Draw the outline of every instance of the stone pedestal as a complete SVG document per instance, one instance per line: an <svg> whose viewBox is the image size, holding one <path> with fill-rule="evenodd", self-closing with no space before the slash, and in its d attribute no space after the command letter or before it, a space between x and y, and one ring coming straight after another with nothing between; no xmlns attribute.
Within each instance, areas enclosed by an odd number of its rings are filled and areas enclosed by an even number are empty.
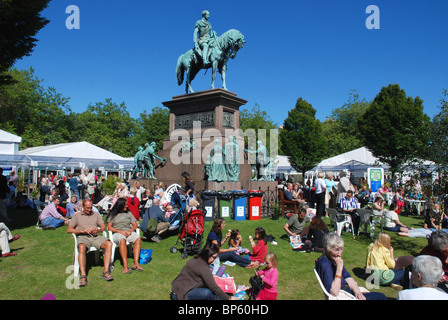
<svg viewBox="0 0 448 320"><path fill-rule="evenodd" d="M169 136L163 141L163 149L157 151L158 156L167 158L167 162L163 167L159 166L156 170L156 177L164 183L166 187L175 183L184 186L181 177L182 172L186 171L190 174L195 182L195 191L210 190L220 191L225 190L266 190L268 186L272 190L277 184L271 181L252 181L252 166L249 162L247 156L244 152L244 139L239 129L239 108L248 102L240 98L234 93L220 88L176 96L172 100L163 102L163 105L170 109L170 121ZM211 149L215 144L215 139L220 139L223 149L230 135L235 137L240 149L240 156L241 160L239 182L222 182L208 181L205 173L204 166ZM194 141L196 147L188 152L181 152L182 142ZM154 186L158 180L152 180L147 183Z"/></svg>

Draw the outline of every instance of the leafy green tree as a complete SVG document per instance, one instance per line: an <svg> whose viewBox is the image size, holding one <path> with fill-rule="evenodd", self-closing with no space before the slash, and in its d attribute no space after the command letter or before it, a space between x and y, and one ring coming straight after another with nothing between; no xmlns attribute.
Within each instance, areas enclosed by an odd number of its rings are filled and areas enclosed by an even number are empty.
<svg viewBox="0 0 448 320"><path fill-rule="evenodd" d="M42 81L34 76L34 71L31 67L29 70L20 71L15 69L8 71L8 75L13 81L11 84L0 87L0 128L6 131L13 133L22 137L22 143L19 147L23 148L68 142L70 141L70 127L66 125L67 116L71 111L68 105L69 99L64 97L52 87L46 88L42 85Z"/></svg>
<svg viewBox="0 0 448 320"><path fill-rule="evenodd" d="M11 75L7 72L14 64L17 60L25 56L29 56L38 41L34 36L50 21L40 15L41 11L48 7L50 0L1 0L0 3L0 68L0 86L10 83L12 79Z"/></svg>
<svg viewBox="0 0 448 320"><path fill-rule="evenodd" d="M433 119L430 134L430 139L428 151L427 155L427 159L433 161L437 166L437 170L440 172L445 171L446 174L448 163L448 91L443 89L443 96L440 100L440 111Z"/></svg>
<svg viewBox="0 0 448 320"><path fill-rule="evenodd" d="M131 118L124 102L119 105L114 102L109 98L102 102L98 102L93 105L89 105L86 111L82 112L78 117L76 123L77 130L81 132L84 140L99 147L124 157L132 157L134 148L133 143L135 135L135 131L136 125L135 120Z"/></svg>
<svg viewBox="0 0 448 320"><path fill-rule="evenodd" d="M346 152L362 147L363 147L363 142L361 137L362 133L357 126L358 119L363 116L366 109L370 103L364 100L360 100L356 91L352 91L349 96L349 99L342 107L334 109L331 114L322 124L323 134L327 139L327 149L326 156L331 157Z"/></svg>
<svg viewBox="0 0 448 320"><path fill-rule="evenodd" d="M134 146L134 155L137 151L138 146L142 146L146 143L156 142L157 148L159 150L161 150L163 146L163 140L169 136L169 112L168 108L154 107L149 114L146 110L145 110L136 121L137 124L135 141Z"/></svg>
<svg viewBox="0 0 448 320"><path fill-rule="evenodd" d="M248 131L246 130L254 130L256 140L260 140L267 148L271 154L276 154L280 153L280 148L277 135L277 139L273 138L274 145L271 145L271 130L275 130L276 134L278 135L278 126L269 116L266 111L262 110L259 104L255 104L250 110L246 109L240 110L239 125L243 133ZM248 146L248 136L245 136L245 145Z"/></svg>
<svg viewBox="0 0 448 320"><path fill-rule="evenodd" d="M430 119L423 111L423 102L418 96L414 99L411 97L407 97L405 91L397 84L390 84L389 86L383 87L366 110L363 116L359 118L358 124L364 145L382 162L388 164L392 173L399 172L402 170L402 166L408 162L418 158L423 154L428 144L428 136L430 124Z"/></svg>
<svg viewBox="0 0 448 320"><path fill-rule="evenodd" d="M301 98L299 98L294 109L288 112L288 116L284 121L283 127L280 131L280 140L283 146L283 152L287 155L292 166L295 170L302 173L302 177L305 177L305 172L312 169L322 160L326 150L326 140L322 134L322 123L315 117L316 111L309 103Z"/></svg>

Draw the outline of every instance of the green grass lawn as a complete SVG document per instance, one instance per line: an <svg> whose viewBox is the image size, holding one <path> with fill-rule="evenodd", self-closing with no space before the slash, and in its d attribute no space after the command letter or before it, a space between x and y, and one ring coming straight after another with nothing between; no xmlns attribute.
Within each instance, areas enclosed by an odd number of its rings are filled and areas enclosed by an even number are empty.
<svg viewBox="0 0 448 320"><path fill-rule="evenodd" d="M142 247L153 249L152 261L143 266L144 271L123 275L121 261L116 261L113 274L115 281L107 282L100 278L104 267L93 265L88 272L88 285L84 288L76 288L71 267L73 258L74 242L72 235L66 233L67 227L62 227L52 231L46 231L35 228L36 214L34 210L8 211L16 226L11 229L14 235L21 234L21 239L11 243L11 249L19 255L0 259L0 287L8 289L0 291L0 299L29 300L36 300L51 292L60 300L96 299L101 300L168 300L172 282L188 259L182 259L180 252L171 253L169 248L175 245L178 237L174 234L159 243L143 242ZM278 300L320 300L324 297L313 272L314 262L321 254L296 252L291 248L283 230L286 219L274 220L265 218L258 221L238 221L230 220L226 222L226 229L238 228L244 238L243 246L249 246L248 236L253 235L256 227L261 226L265 228L268 235L272 234L277 242L276 246L268 243L268 251L275 252L279 260ZM361 278L365 262L366 250L371 241L368 235L363 233L354 241L350 233L343 233L345 248L343 256L345 266L361 287L366 287L365 281ZM404 238L391 233L395 256L410 255L417 255L427 242L425 238ZM255 271L237 266L226 267L226 272L234 277L237 285L244 284L249 286L249 279ZM417 216L399 217L406 225L421 228L423 224L423 218ZM381 287L378 291L385 293L388 298L393 299L397 298L397 290ZM205 237L210 230L211 222L206 222ZM93 257L89 257L89 264L93 263ZM115 258L119 258L118 249ZM128 260L132 267L132 259ZM375 234L379 232L378 226Z"/></svg>

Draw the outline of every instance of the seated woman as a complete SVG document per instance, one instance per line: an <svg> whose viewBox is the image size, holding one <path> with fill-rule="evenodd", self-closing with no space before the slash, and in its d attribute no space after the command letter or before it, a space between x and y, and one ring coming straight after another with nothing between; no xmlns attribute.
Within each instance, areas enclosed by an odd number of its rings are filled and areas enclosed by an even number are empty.
<svg viewBox="0 0 448 320"><path fill-rule="evenodd" d="M403 236L409 237L410 236L409 229L407 226L400 222L397 211L398 209L397 205L394 201L390 206L388 211L385 215L385 221L384 230L385 230L398 233L398 235Z"/></svg>
<svg viewBox="0 0 448 320"><path fill-rule="evenodd" d="M129 196L128 189L125 183L117 182L116 183L116 187L114 193L111 195L107 195L97 203L93 205L96 207L100 207L101 209L106 211L111 209L117 200L119 198L124 197L122 198L126 198Z"/></svg>
<svg viewBox="0 0 448 320"><path fill-rule="evenodd" d="M381 196L376 196L373 205L373 210L374 216L379 216L383 217L388 210L384 209L384 204L383 197Z"/></svg>
<svg viewBox="0 0 448 320"><path fill-rule="evenodd" d="M391 244L391 239L388 233L380 232L375 242L369 245L367 252L366 265L366 273L374 276L370 278L374 284L378 284L381 286L394 286L396 285L409 287L403 276L405 273L404 268L412 264L413 258L412 256L404 256L394 259L394 250Z"/></svg>
<svg viewBox="0 0 448 320"><path fill-rule="evenodd" d="M182 269L179 275L172 281L171 294L171 299L176 300L225 300L234 299L234 297L230 298L216 283L209 267L218 256L219 252L219 246L212 244L207 244L195 258L189 260Z"/></svg>
<svg viewBox="0 0 448 320"><path fill-rule="evenodd" d="M386 300L387 298L383 293L375 292L362 293L356 282L347 271L344 266L344 262L342 258L342 254L344 249L344 242L342 238L333 232L326 235L324 241L324 254L316 261L315 266L317 272L326 290L333 296L338 297L341 290L343 290L353 295L360 300Z"/></svg>
<svg viewBox="0 0 448 320"><path fill-rule="evenodd" d="M222 245L229 239L230 235L230 230L225 236L223 240L222 232L225 227L225 220L221 218L215 219L210 232L207 237L206 244L216 244L219 248L219 253L218 258L214 260L214 268L213 273L215 274L219 266L220 260L225 261L227 260L235 263L243 267L248 266L251 262L237 254L238 247L222 248Z"/></svg>
<svg viewBox="0 0 448 320"><path fill-rule="evenodd" d="M142 271L143 269L139 264L140 251L141 247L141 239L139 235L134 232L138 227L137 221L133 215L128 209L127 199L123 198L119 198L107 216L107 226L108 230L113 232L113 242L119 246L119 250L123 261L123 273L130 273L134 270ZM134 247L133 251L134 263L132 270L128 268L127 255L127 246L126 242L132 243Z"/></svg>
<svg viewBox="0 0 448 320"><path fill-rule="evenodd" d="M305 243L306 248L307 252L313 251L318 252L324 252L324 239L325 235L329 233L329 230L327 225L321 217L314 216L311 221L308 234Z"/></svg>

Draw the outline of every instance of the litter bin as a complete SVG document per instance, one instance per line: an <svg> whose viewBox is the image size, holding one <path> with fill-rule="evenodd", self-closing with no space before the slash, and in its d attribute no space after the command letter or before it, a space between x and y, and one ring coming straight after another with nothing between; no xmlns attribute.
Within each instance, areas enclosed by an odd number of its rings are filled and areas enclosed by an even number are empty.
<svg viewBox="0 0 448 320"><path fill-rule="evenodd" d="M261 216L261 200L263 195L263 191L259 190L257 191L253 190L249 190L248 192L249 202L249 219L252 220L260 220Z"/></svg>
<svg viewBox="0 0 448 320"><path fill-rule="evenodd" d="M241 221L246 219L247 196L247 191L241 190L233 190L233 200L234 216L234 220Z"/></svg>
<svg viewBox="0 0 448 320"><path fill-rule="evenodd" d="M218 191L218 195L217 196L218 200L219 216L224 219L227 219L231 217L231 209L232 191L228 191L222 190L224 191Z"/></svg>
<svg viewBox="0 0 448 320"><path fill-rule="evenodd" d="M215 209L215 199L217 195L217 192L212 190L205 190L201 192L201 196L203 207L205 214L205 221L210 221L214 220L215 216L214 207Z"/></svg>

